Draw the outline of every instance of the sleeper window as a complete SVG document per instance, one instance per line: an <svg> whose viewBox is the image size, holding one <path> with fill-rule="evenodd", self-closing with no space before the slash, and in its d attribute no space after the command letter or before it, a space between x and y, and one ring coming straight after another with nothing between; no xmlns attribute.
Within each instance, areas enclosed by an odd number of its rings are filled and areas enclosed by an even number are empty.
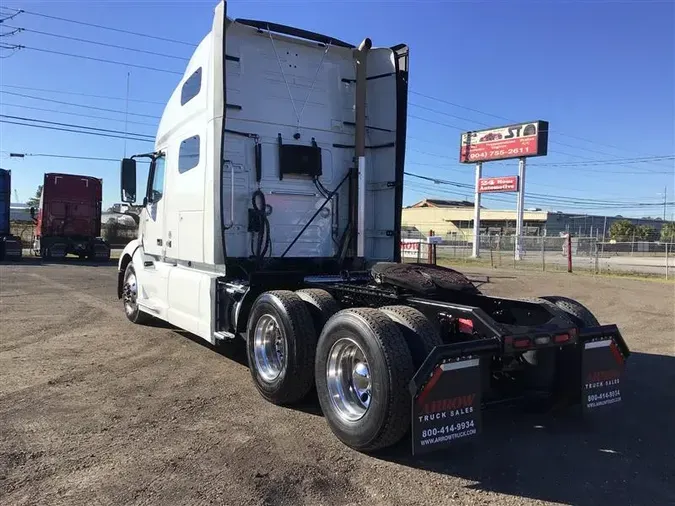
<svg viewBox="0 0 675 506"><path fill-rule="evenodd" d="M184 173L195 167L199 164L200 152L200 137L197 135L184 140L180 146L178 168L179 173Z"/></svg>
<svg viewBox="0 0 675 506"><path fill-rule="evenodd" d="M202 70L200 66L185 82L182 87L181 94L181 105L184 105L188 102L193 98L199 94L201 88L201 84Z"/></svg>

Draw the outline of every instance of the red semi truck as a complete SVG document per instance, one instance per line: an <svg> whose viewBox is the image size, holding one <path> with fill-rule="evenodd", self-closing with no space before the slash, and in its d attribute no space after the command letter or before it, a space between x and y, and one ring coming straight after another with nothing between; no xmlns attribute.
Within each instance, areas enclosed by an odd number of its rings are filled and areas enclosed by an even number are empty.
<svg viewBox="0 0 675 506"><path fill-rule="evenodd" d="M110 246L101 236L102 180L94 177L68 174L45 173L39 208L35 217L35 209L30 209L36 222L33 246L34 255L47 259L59 259L71 254L92 260L110 260Z"/></svg>

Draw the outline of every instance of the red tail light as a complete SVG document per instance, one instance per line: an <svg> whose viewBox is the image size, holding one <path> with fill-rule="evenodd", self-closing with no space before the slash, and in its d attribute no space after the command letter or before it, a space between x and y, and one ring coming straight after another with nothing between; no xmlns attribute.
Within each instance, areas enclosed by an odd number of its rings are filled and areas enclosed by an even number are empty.
<svg viewBox="0 0 675 506"><path fill-rule="evenodd" d="M554 336L554 343L559 344L566 342L570 340L570 335L568 334L560 334Z"/></svg>
<svg viewBox="0 0 675 506"><path fill-rule="evenodd" d="M469 334L473 333L473 321L470 319L462 318L458 318L458 331L461 333L465 333Z"/></svg>
<svg viewBox="0 0 675 506"><path fill-rule="evenodd" d="M518 349L529 348L531 345L531 341L529 337L525 337L523 338L514 338L513 341L513 347Z"/></svg>

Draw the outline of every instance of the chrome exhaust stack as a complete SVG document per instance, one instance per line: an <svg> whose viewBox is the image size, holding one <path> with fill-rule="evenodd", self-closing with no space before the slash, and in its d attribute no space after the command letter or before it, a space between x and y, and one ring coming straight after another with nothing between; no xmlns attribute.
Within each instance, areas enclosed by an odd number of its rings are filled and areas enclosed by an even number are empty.
<svg viewBox="0 0 675 506"><path fill-rule="evenodd" d="M367 75L367 61L368 53L372 46L371 38L365 38L353 52L356 66L355 107L355 161L357 165L357 177L353 195L358 196L352 199L352 217L356 217L356 256L362 259L365 255L365 201L366 189L365 156L366 134L366 97Z"/></svg>

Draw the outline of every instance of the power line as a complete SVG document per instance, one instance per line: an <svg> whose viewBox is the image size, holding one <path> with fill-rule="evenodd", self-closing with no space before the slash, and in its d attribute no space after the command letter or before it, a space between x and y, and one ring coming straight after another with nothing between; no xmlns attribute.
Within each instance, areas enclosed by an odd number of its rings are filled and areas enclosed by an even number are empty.
<svg viewBox="0 0 675 506"><path fill-rule="evenodd" d="M120 162L120 160L115 158L94 157L86 156L64 155L60 154L42 153L20 153L5 151L0 151L3 153L8 154L10 158L39 157L53 158L64 159L87 160L92 161L101 161ZM137 163L150 163L144 160L137 160Z"/></svg>
<svg viewBox="0 0 675 506"><path fill-rule="evenodd" d="M411 90L410 93L418 96L450 105L455 107L474 112L487 116L514 123L516 122L515 120L502 116L489 113L484 111L459 104L450 101ZM558 131L557 134L566 137L594 144L601 145L626 152L631 152L630 150L614 145L591 140L581 137L572 135ZM487 126L492 126L476 121L472 121L475 123ZM577 148L579 149L583 149L585 148ZM571 146L576 148L576 146Z"/></svg>
<svg viewBox="0 0 675 506"><path fill-rule="evenodd" d="M59 17L21 9L16 9L4 7L6 9L17 11L12 17L13 17L19 14L23 14L70 23L102 29L150 39L196 47L197 45L189 42L146 34L97 24L80 21L68 18Z"/></svg>
<svg viewBox="0 0 675 506"><path fill-rule="evenodd" d="M590 160L570 162L532 162L530 166L543 167L566 167L570 170L581 170L574 167L578 166L591 166L614 165L619 165L641 163L652 163L655 161L662 161L675 160L675 155L662 155L658 156L631 159L627 158L621 159L595 160ZM586 169L581 169L585 172L595 172L621 174L627 175L658 174L670 174L673 172L640 171L632 172L600 170L602 171L594 171ZM457 162L457 158L446 155L421 150L414 148L407 148L411 151L430 156L452 160ZM457 168L448 166L441 166L443 168L458 170ZM435 167L439 167L439 164L421 164Z"/></svg>
<svg viewBox="0 0 675 506"><path fill-rule="evenodd" d="M127 139L142 142L154 142L148 140L133 138L125 136L120 136L109 134L105 134L87 131L81 131L70 129L49 126L25 123L18 122L0 119L0 123L10 124L29 127L38 128L56 131L61 131L81 134L85 134L109 138Z"/></svg>
<svg viewBox="0 0 675 506"><path fill-rule="evenodd" d="M87 118L118 122L124 122L126 121L123 119L77 113L65 111L61 111L54 109L36 107L10 103L3 101L0 105L4 106L17 107L22 109L37 110L35 111L49 112ZM156 124L133 121L130 120L125 123L127 123L139 125L156 127Z"/></svg>
<svg viewBox="0 0 675 506"><path fill-rule="evenodd" d="M6 17L2 19L0 19L0 24L12 19L21 13L18 11L13 14L9 15ZM6 9L5 7L1 7L1 8Z"/></svg>
<svg viewBox="0 0 675 506"><path fill-rule="evenodd" d="M5 94L15 96L54 103L63 105L67 105L89 109L122 114L126 112L118 110L80 104L65 101L61 101L29 95L5 91L0 91L1 94ZM127 113L130 115L155 119L160 119L160 117L158 116L136 113Z"/></svg>
<svg viewBox="0 0 675 506"><path fill-rule="evenodd" d="M166 73L183 76L183 72L179 72L170 70L125 62L121 62L113 60L69 53L30 46L22 45L12 45L9 47L3 47L6 49L18 49L16 50L26 49L52 54L77 58L104 63L119 65L146 70Z"/></svg>
<svg viewBox="0 0 675 506"><path fill-rule="evenodd" d="M10 158L38 157L60 158L67 159L87 160L96 161L115 161L119 162L119 159L97 157L79 156L72 156L51 154L49 155L46 154L18 153L6 151L2 151L2 153L9 154Z"/></svg>
<svg viewBox="0 0 675 506"><path fill-rule="evenodd" d="M91 94L80 92L57 90L16 85L12 85L1 83L0 87L8 88L21 89L33 91L47 92L50 93L72 95L103 99L124 101L128 100L124 97L116 97L103 95ZM144 103L165 106L165 102L136 99L129 98L128 101L131 102Z"/></svg>
<svg viewBox="0 0 675 506"><path fill-rule="evenodd" d="M145 137L149 140L155 141L151 135L126 132L122 132L117 130L104 129L83 125L79 125L45 120L37 118L30 118L10 115L0 114L0 118L5 118L13 120L36 122L64 127L77 128L101 132L131 135L137 137Z"/></svg>
<svg viewBox="0 0 675 506"><path fill-rule="evenodd" d="M564 204L570 203L573 204L589 204L600 207L610 205L618 207L625 205L632 205L637 203L633 201L623 200L605 200L594 198L591 199L587 198L535 193L526 193L527 196L536 199L553 203ZM409 176L439 184L452 186L469 190L473 193L475 190L474 185L465 183L460 183L443 179L426 176L406 171L403 173ZM639 203L642 205L664 205L660 202L658 203Z"/></svg>
<svg viewBox="0 0 675 506"><path fill-rule="evenodd" d="M55 16L20 9L4 8L15 12L7 20L21 13L66 22L142 37L196 47L196 44L169 38L155 36L137 32ZM58 52L44 49L24 46L19 47L68 56L89 59L114 64L123 65L157 71L182 75L181 73L168 70L136 65L84 56ZM412 90L409 92L424 98L492 117L510 121L511 119L435 97ZM48 32L42 32L30 29L25 30L46 35L77 40L81 42L90 43L134 51L148 52L140 49L119 46L83 39L74 38ZM566 144L555 141L550 141L557 144L609 156L607 153L583 147ZM414 103L410 105L464 120L469 121L468 119L419 105ZM602 144L598 142L559 132L561 135L591 143ZM444 126L464 131L465 129L453 125L443 124ZM186 59L170 55L149 52L152 54L175 58ZM411 117L425 121L434 121L412 115ZM578 155L560 152L560 154L582 158ZM614 149L626 150L609 144L603 144ZM490 126L484 123L473 120L471 122Z"/></svg>
<svg viewBox="0 0 675 506"><path fill-rule="evenodd" d="M91 131L86 131L47 125L42 125L29 123L25 123L4 119L0 119L0 123L10 124L50 130L57 131L61 131L80 134L84 134L110 138L127 139L142 142L154 143L153 140L131 137L128 135L122 135L108 134Z"/></svg>
<svg viewBox="0 0 675 506"><path fill-rule="evenodd" d="M63 39L106 47L136 52L140 53L185 61L189 61L189 58L161 53L135 48L96 41L48 32L21 27L17 27L6 25L7 27L17 30L12 33L27 32Z"/></svg>

